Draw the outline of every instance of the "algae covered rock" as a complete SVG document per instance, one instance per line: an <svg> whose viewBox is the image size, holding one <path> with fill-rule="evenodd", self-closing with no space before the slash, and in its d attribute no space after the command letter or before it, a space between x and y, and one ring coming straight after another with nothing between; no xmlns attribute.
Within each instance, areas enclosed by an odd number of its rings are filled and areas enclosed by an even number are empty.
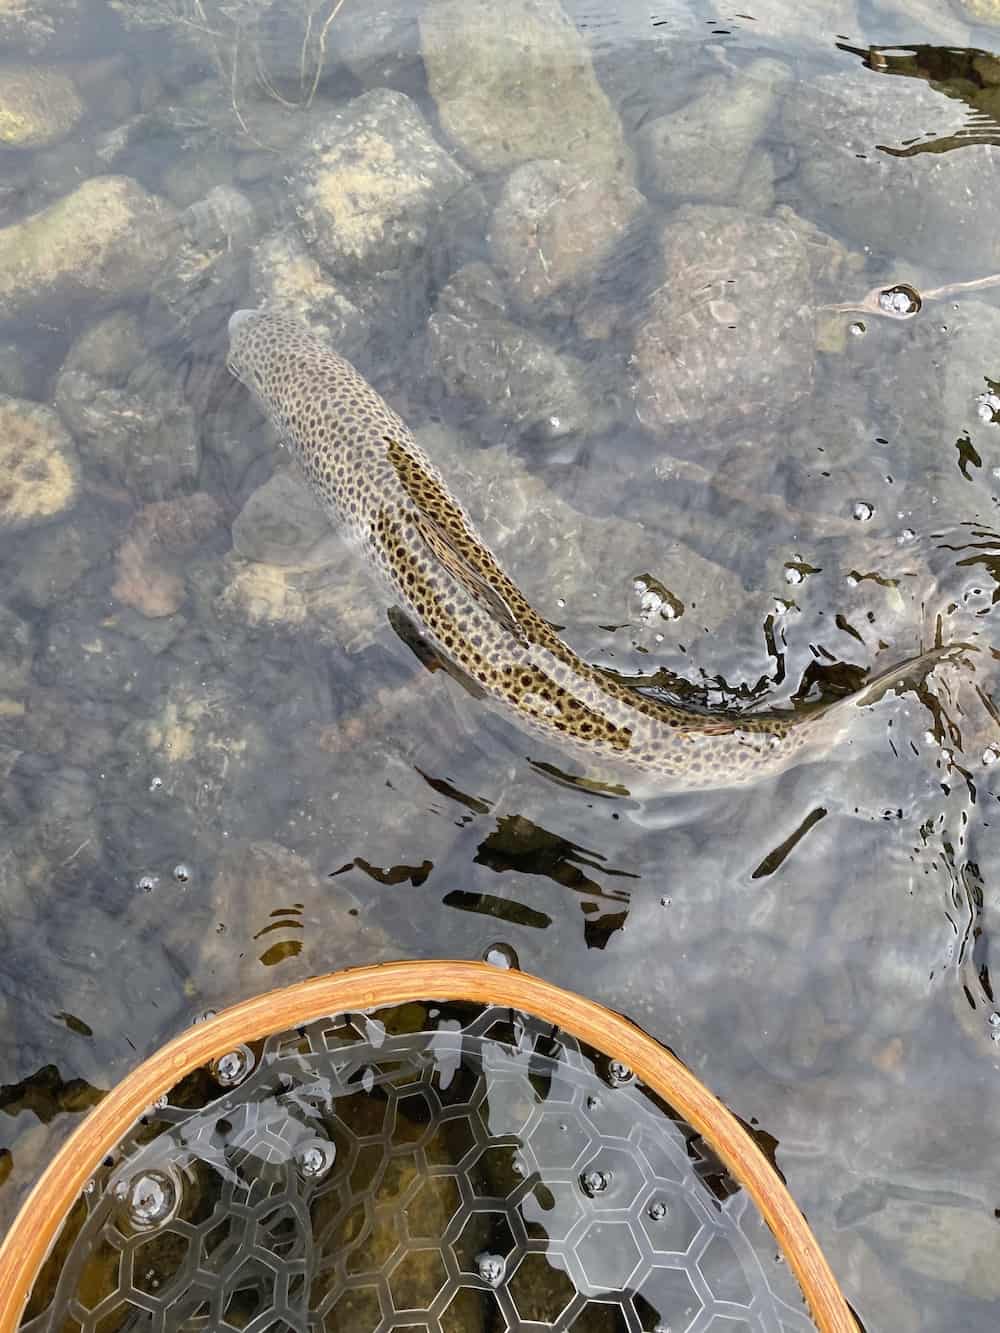
<svg viewBox="0 0 1000 1333"><path fill-rule="evenodd" d="M57 415L52 409L29 401L0 396L0 532L25 528L47 522L71 508L77 497L80 479L78 459L74 443Z"/></svg>
<svg viewBox="0 0 1000 1333"><path fill-rule="evenodd" d="M638 375L636 406L640 419L655 430L687 423L714 426L762 414L770 420L800 400L812 387L815 355L815 269L821 238L786 209L773 218L753 217L725 207L688 205L673 212L663 232L664 279L652 295L635 337L633 363ZM834 262L837 251L830 242L829 259Z"/></svg>
<svg viewBox="0 0 1000 1333"><path fill-rule="evenodd" d="M0 64L0 146L11 148L36 148L50 145L65 137L78 123L83 113L83 107L72 79L59 69L50 67L10 66Z"/></svg>
<svg viewBox="0 0 1000 1333"><path fill-rule="evenodd" d="M79 34L80 0L0 0L0 46L8 46L34 54L51 47L69 50Z"/></svg>
<svg viewBox="0 0 1000 1333"><path fill-rule="evenodd" d="M953 0L957 8L970 22L1000 26L1000 3L996 0Z"/></svg>
<svg viewBox="0 0 1000 1333"><path fill-rule="evenodd" d="M515 169L508 178L493 217L490 239L494 263L505 276L517 304L526 310L541 305L547 312L568 314L576 307L600 265L606 261L642 211L645 201L637 189L619 178L596 176L576 165L555 161L535 161Z"/></svg>
<svg viewBox="0 0 1000 1333"><path fill-rule="evenodd" d="M471 179L437 142L415 104L402 93L379 89L362 96L331 116L309 142L294 186L305 236L321 261L342 277L367 276L411 263L430 248L461 206Z"/></svg>
<svg viewBox="0 0 1000 1333"><path fill-rule="evenodd" d="M0 230L0 322L56 306L62 316L68 303L85 300L92 310L95 304L114 300L148 286L177 243L172 210L130 178L122 176L94 177L49 207Z"/></svg>
<svg viewBox="0 0 1000 1333"><path fill-rule="evenodd" d="M369 331L366 316L343 287L326 273L295 231L287 228L264 237L255 247L251 259L251 282L257 302L296 316L320 332L343 354L350 358L351 350L363 342Z"/></svg>
<svg viewBox="0 0 1000 1333"><path fill-rule="evenodd" d="M133 316L121 312L98 322L77 339L71 348L56 383L55 402L63 418L71 427L81 451L105 476L146 500L161 500L194 483L200 465L200 435L194 413L184 395L180 376L145 349L140 327Z"/></svg>
<svg viewBox="0 0 1000 1333"><path fill-rule="evenodd" d="M117 576L111 592L118 601L134 608L147 618L170 617L180 608L187 594L183 574L183 559L221 528L221 509L217 501L204 491L176 499L150 503L137 513L119 550L117 558Z"/></svg>
<svg viewBox="0 0 1000 1333"><path fill-rule="evenodd" d="M588 432L600 428L601 420L595 409L590 372L583 362L559 352L548 341L508 319L504 297L496 275L483 263L473 263L459 270L440 293L436 309L427 324L430 361L451 395L460 395L475 402L497 417L554 439L578 431Z"/></svg>
<svg viewBox="0 0 1000 1333"><path fill-rule="evenodd" d="M556 0L512 0L500 6L489 0L427 0L420 18L422 50L430 87L444 131L474 165L482 171L501 171L534 159L561 159L602 175L630 174L631 159L617 114L597 80L587 46Z"/></svg>

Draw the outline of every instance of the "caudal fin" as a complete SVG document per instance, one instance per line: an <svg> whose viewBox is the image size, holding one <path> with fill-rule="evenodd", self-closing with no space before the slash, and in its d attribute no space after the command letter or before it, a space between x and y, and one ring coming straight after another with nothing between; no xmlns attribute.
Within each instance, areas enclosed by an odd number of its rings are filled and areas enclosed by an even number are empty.
<svg viewBox="0 0 1000 1333"><path fill-rule="evenodd" d="M867 681L861 688L842 702L859 706L866 706L877 702L889 689L898 688L913 689L922 684L931 670L943 660L961 661L965 653L979 651L974 645L960 642L946 645L941 644L896 664Z"/></svg>

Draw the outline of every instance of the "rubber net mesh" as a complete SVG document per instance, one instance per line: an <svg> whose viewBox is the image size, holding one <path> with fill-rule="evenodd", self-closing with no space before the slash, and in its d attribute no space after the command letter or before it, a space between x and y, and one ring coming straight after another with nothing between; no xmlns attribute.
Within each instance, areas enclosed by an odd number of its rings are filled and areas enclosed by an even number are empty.
<svg viewBox="0 0 1000 1333"><path fill-rule="evenodd" d="M115 1333L119 1330L383 1333L401 1329L442 1333L571 1330L575 1333L802 1333L813 1328L795 1282L753 1204L690 1130L620 1066L544 1023L507 1009L427 1002L325 1019L236 1050L182 1081L135 1125L89 1183L68 1218L32 1296L22 1327L34 1333Z"/></svg>

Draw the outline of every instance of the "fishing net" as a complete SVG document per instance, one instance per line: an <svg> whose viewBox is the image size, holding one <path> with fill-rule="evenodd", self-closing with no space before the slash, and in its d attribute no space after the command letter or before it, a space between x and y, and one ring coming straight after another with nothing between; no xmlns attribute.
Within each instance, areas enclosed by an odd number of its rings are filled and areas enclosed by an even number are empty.
<svg viewBox="0 0 1000 1333"><path fill-rule="evenodd" d="M406 1329L438 1333L563 1330L579 1333L803 1333L814 1328L799 1287L758 1209L704 1140L620 1061L530 1013L491 1003L420 1001L339 1013L238 1045L186 1075L143 1113L85 1182L30 1293L21 1328L106 1333L120 1330L385 1333Z"/></svg>

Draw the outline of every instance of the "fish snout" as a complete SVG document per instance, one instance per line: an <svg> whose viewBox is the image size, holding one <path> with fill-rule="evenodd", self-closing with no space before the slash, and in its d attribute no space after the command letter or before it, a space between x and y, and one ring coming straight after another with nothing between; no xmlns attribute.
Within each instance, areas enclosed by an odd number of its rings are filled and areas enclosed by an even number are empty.
<svg viewBox="0 0 1000 1333"><path fill-rule="evenodd" d="M240 327L244 323L257 312L251 309L239 309L230 316L228 323L228 332L230 337L234 336Z"/></svg>

